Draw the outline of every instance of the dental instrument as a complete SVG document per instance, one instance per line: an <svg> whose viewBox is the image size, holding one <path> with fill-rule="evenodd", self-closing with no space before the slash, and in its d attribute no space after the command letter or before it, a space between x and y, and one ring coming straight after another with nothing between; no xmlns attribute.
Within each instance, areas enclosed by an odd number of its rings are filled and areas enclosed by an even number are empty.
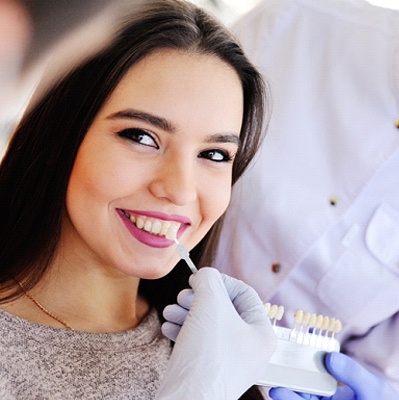
<svg viewBox="0 0 399 400"><path fill-rule="evenodd" d="M185 261L194 275L198 270L191 259L187 250L184 245L180 244L180 243L177 238L174 238L174 240L177 246L177 251L181 258L185 260Z"/></svg>
<svg viewBox="0 0 399 400"><path fill-rule="evenodd" d="M292 329L276 326L276 322L281 320L284 312L284 307L267 303L263 305L272 322L273 328L278 339L278 345L277 349L270 359L263 379L257 382L258 385L272 387L284 387L295 391L324 396L332 396L337 388L337 381L327 370L324 365L324 357L328 352L340 350L340 345L334 336L343 328L340 321L329 317L308 313L298 310L294 316L294 325Z"/></svg>
<svg viewBox="0 0 399 400"><path fill-rule="evenodd" d="M295 314L294 319L295 323L292 329L277 326L276 323L282 319L284 312L284 307L265 303L264 307L271 321L278 340L278 345L277 349L270 359L263 379L257 382L257 385L272 387L285 387L291 390L324 396L332 396L337 388L337 381L327 370L324 365L324 357L328 352L340 350L340 344L334 337L342 328L341 322L336 319L309 313L304 313L299 309ZM175 237L174 240L177 246L177 252L185 261L194 274L198 270L189 256L187 249Z"/></svg>

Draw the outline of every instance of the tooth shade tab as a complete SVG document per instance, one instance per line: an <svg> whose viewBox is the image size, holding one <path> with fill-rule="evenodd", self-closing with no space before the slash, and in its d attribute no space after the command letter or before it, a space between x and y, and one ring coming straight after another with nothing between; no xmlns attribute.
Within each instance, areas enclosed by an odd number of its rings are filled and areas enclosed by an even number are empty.
<svg viewBox="0 0 399 400"><path fill-rule="evenodd" d="M277 305L272 305L268 313L268 315L270 319L274 319L276 315L278 307Z"/></svg>
<svg viewBox="0 0 399 400"><path fill-rule="evenodd" d="M276 322L281 320L284 314L284 306L272 305L269 303L264 303L264 308L270 320L271 319L273 323L273 325L276 325Z"/></svg>
<svg viewBox="0 0 399 400"><path fill-rule="evenodd" d="M305 327L306 326L308 325L310 320L310 316L311 316L309 312L307 312L303 315L303 319L302 323Z"/></svg>
<svg viewBox="0 0 399 400"><path fill-rule="evenodd" d="M284 307L282 306L278 306L277 312L275 318L278 322L279 321L283 318L284 312Z"/></svg>
<svg viewBox="0 0 399 400"><path fill-rule="evenodd" d="M296 324L302 324L303 318L303 312L302 310L298 310L294 315L294 319Z"/></svg>
<svg viewBox="0 0 399 400"><path fill-rule="evenodd" d="M310 327L308 328L314 328L316 324L316 318L317 318L316 314L312 313L314 314L311 314L308 326Z"/></svg>
<svg viewBox="0 0 399 400"><path fill-rule="evenodd" d="M171 224L167 231L165 235L166 238L170 240L175 240L177 237L177 233L180 226L180 224L172 223Z"/></svg>
<svg viewBox="0 0 399 400"><path fill-rule="evenodd" d="M331 396L337 391L338 381L324 367L324 358L327 352L340 352L340 343L334 338L334 334L341 330L342 326L338 320L324 316L318 316L314 313L305 312L301 310L296 311L293 316L293 328L276 325L276 321L282 318L283 307L265 303L264 308L272 323L272 327L277 339L277 348L270 359L262 379L255 384L270 387L285 387L293 391L300 391L319 396ZM320 329L315 328L317 323Z"/></svg>
<svg viewBox="0 0 399 400"><path fill-rule="evenodd" d="M342 329L342 324L340 320L336 320L335 323L334 329L334 333L339 333Z"/></svg>
<svg viewBox="0 0 399 400"><path fill-rule="evenodd" d="M324 319L323 315L318 315L316 319L316 321L315 328L317 329L321 329L323 322L323 317Z"/></svg>
<svg viewBox="0 0 399 400"><path fill-rule="evenodd" d="M329 317L327 316L325 317L324 317L322 325L322 330L328 330L329 324Z"/></svg>
<svg viewBox="0 0 399 400"><path fill-rule="evenodd" d="M307 346L316 347L326 351L339 351L339 345L334 336L342 330L342 323L337 319L313 313L305 312L302 310L297 310L293 316L294 321L293 326L291 329L276 326L277 321L281 321L284 314L284 307L270 304L271 303L264 303L264 308L268 316L272 321L275 332L279 332L279 329L284 329L286 333L285 336L285 340L295 343Z"/></svg>

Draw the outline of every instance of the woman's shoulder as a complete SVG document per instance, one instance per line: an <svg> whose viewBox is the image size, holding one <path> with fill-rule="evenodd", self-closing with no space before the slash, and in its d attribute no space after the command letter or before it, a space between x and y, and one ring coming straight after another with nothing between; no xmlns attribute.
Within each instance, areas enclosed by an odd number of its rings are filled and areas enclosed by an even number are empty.
<svg viewBox="0 0 399 400"><path fill-rule="evenodd" d="M0 308L0 361L3 354L6 359L28 355L32 357L38 356L42 359L57 353L59 357L67 359L78 355L90 354L95 358L106 358L111 354L123 354L127 358L138 353L157 352L162 353L167 358L171 351L170 341L162 335L160 320L155 310L151 310L138 326L129 330L115 333L96 333L71 330L44 325L21 318Z"/></svg>
<svg viewBox="0 0 399 400"><path fill-rule="evenodd" d="M160 322L155 310L151 311L136 328L124 332L112 333L97 333L83 332L51 327L24 320L0 308L0 398L10 398L8 393L18 393L17 398L25 398L27 391L31 390L32 397L46 399L51 390L53 398L63 398L67 392L69 398L77 398L103 395L113 397L116 386L123 395L134 390L142 390L144 379L148 383L145 390L151 394L144 398L152 398L161 377L166 369L171 350L169 342L160 332ZM8 397L2 397L1 389L8 386L11 388L5 392ZM76 394L76 382L79 382L79 395Z"/></svg>

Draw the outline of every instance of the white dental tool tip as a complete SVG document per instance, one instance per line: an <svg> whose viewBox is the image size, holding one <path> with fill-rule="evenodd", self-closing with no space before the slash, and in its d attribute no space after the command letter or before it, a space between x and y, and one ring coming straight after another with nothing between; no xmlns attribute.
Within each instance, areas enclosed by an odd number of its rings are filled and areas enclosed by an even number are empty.
<svg viewBox="0 0 399 400"><path fill-rule="evenodd" d="M189 256L189 254L187 250L184 246L185 245L180 244L177 238L174 239L174 240L177 246L177 251L181 258L184 259L187 264L192 272L192 273L196 273L198 270Z"/></svg>

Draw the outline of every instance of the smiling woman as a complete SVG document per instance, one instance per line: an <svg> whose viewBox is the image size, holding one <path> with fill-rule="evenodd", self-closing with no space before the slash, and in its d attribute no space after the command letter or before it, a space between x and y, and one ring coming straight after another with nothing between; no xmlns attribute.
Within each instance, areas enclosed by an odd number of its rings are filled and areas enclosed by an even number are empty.
<svg viewBox="0 0 399 400"><path fill-rule="evenodd" d="M67 214L71 223L65 224L60 245L64 247L63 243L80 243L79 250L71 249L63 256L63 262L75 267L79 264L68 261L68 254L94 253L102 265L113 273L121 271L128 276L153 279L167 275L179 259L172 240L165 235L177 227L177 237L189 248L193 248L205 235L227 207L230 197L233 160L237 151L243 113L242 87L237 73L227 64L215 56L172 50L157 50L137 63L123 78L94 119L79 149L69 182L66 200ZM160 228L165 230L165 234L156 231ZM85 264L90 265L91 255Z"/></svg>
<svg viewBox="0 0 399 400"><path fill-rule="evenodd" d="M6 339L0 342L0 363L7 365L8 374L0 376L0 388L5 387L16 398L59 396L63 398L106 398L153 399L171 351L169 342L159 334L163 308L174 301L180 290L187 286L188 268L180 262L174 243L175 237L188 248L195 263L200 267L211 263L222 216L228 205L232 186L250 163L261 142L264 94L263 80L225 28L193 4L176 0L135 2L134 10L124 10L120 30L101 51L87 58L63 77L29 108L16 130L1 165L0 180L0 330ZM89 363L76 364L75 349L81 350L80 360L89 348L99 372L93 375ZM11 346L6 337L25 343L38 340L41 349ZM73 369L73 374L44 373L50 363L64 370ZM47 342L57 343L57 358L45 348ZM123 368L128 375L118 373Z"/></svg>

